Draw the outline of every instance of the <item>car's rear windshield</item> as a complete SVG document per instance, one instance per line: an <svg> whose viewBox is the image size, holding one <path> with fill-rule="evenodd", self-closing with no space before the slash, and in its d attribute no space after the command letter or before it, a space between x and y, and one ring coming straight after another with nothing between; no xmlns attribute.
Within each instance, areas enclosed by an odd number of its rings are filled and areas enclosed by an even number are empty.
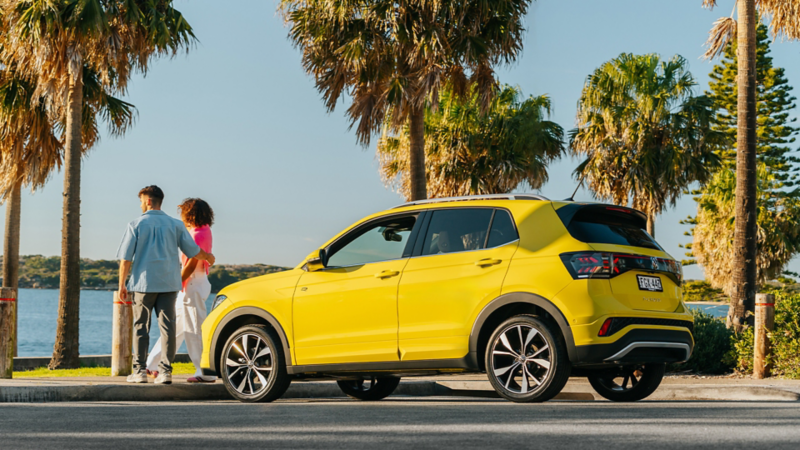
<svg viewBox="0 0 800 450"><path fill-rule="evenodd" d="M567 228L570 234L577 240L588 243L623 245L661 250L662 249L643 227L646 223L632 213L620 208L592 207L586 207L578 210L568 223Z"/></svg>

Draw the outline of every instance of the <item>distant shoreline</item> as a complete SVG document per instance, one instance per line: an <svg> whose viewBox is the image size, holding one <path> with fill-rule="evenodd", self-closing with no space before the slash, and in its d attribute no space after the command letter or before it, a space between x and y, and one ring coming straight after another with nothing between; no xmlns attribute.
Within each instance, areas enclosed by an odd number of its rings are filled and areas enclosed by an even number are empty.
<svg viewBox="0 0 800 450"><path fill-rule="evenodd" d="M47 257L40 255L20 256L18 287L26 289L59 289L60 271L60 256ZM290 269L286 267L263 264L216 264L210 268L209 277L213 293L217 292L226 286L246 279ZM81 260L81 290L113 291L117 290L119 263L115 260L93 260L85 258ZM2 264L2 256L0 256L0 264Z"/></svg>

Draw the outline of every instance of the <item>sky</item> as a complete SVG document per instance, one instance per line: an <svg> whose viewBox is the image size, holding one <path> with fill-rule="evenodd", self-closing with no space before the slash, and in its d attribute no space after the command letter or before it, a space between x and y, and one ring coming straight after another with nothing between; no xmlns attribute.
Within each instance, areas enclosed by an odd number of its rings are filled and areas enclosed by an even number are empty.
<svg viewBox="0 0 800 450"><path fill-rule="evenodd" d="M153 62L149 74L134 78L125 99L138 107L138 120L123 138L104 137L84 160L82 174L81 257L113 260L126 224L140 214L137 192L143 187L154 183L165 191L164 211L176 217L176 207L185 197L202 197L215 209L214 250L218 263L239 264L258 263L293 266L336 233L366 215L403 203L402 197L382 185L375 156L375 139L369 147L358 145L345 117L346 99L328 114L311 79L300 65L300 50L291 45L275 1L243 0L222 3L209 0L175 0L175 4L193 27L200 42L187 53ZM702 0L644 1L638 0L534 0L527 17L523 51L514 64L496 68L499 82L519 86L525 95L549 95L555 108L551 118L567 130L574 128L576 107L585 78L600 65L624 52L659 54L666 59L678 53L686 58L698 83L697 92L705 91L713 64L700 58L708 31L717 18L730 15L734 0L720 0L712 12L701 7ZM39 192L23 194L20 253L51 256L60 254L63 173L57 173ZM685 195L675 206L657 218L656 238L672 256L682 259L689 228L678 221L696 212L694 200ZM578 161L567 156L549 167L549 181L537 192L555 200L568 197L577 185L571 174ZM772 47L774 64L785 69L790 84L800 83L800 43L775 42ZM685 267L686 278L701 279L703 270L696 265ZM591 193L581 188L575 200L592 200ZM797 258L788 267L800 272Z"/></svg>

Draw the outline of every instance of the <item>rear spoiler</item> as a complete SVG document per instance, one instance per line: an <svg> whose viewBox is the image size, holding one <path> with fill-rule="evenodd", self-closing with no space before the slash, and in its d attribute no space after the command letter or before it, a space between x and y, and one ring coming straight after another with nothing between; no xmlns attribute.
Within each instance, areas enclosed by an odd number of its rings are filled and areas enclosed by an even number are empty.
<svg viewBox="0 0 800 450"><path fill-rule="evenodd" d="M627 222L631 222L642 229L646 229L647 221L647 216L639 210L622 206L597 203L567 203L555 210L557 214L567 228L578 212L582 215L596 213L601 213L607 216L609 215L617 217L622 220Z"/></svg>

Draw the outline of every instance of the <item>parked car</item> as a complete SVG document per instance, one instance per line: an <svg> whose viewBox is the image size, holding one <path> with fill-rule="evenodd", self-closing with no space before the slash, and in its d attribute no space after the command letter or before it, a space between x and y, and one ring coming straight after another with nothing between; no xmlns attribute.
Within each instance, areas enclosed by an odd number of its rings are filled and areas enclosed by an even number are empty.
<svg viewBox="0 0 800 450"><path fill-rule="evenodd" d="M203 373L220 375L232 396L242 401L273 401L281 396L294 378L333 377L346 395L363 400L379 400L393 393L401 377L447 373L484 372L499 395L514 402L546 401L560 392L570 376L586 376L599 395L614 401L639 401L655 391L663 377L666 363L688 360L693 348L693 319L681 299L681 267L645 230L646 216L637 210L613 205L549 200L541 196L516 194L449 198L413 202L363 218L331 239L291 270L238 282L221 290L203 327L204 340Z"/></svg>

